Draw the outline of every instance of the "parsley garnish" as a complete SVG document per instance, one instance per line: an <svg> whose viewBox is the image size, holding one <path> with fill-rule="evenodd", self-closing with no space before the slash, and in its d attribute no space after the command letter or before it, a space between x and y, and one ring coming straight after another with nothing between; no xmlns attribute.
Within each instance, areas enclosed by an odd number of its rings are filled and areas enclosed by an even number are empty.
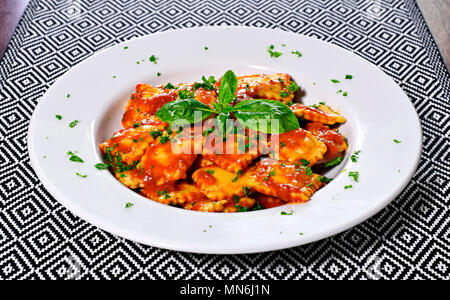
<svg viewBox="0 0 450 300"><path fill-rule="evenodd" d="M79 120L76 120L72 121L69 125L70 128L72 128L76 126L79 122Z"/></svg>
<svg viewBox="0 0 450 300"><path fill-rule="evenodd" d="M85 178L89 175L83 175L77 172L76 175L83 178Z"/></svg>
<svg viewBox="0 0 450 300"><path fill-rule="evenodd" d="M69 151L66 153L72 157L68 158L72 161L77 162L84 163L84 161L78 156L73 153L74 152Z"/></svg>
<svg viewBox="0 0 450 300"><path fill-rule="evenodd" d="M328 167L333 167L338 165L342 162L343 158L342 156L339 156L337 157L331 161L328 162L323 166Z"/></svg>
<svg viewBox="0 0 450 300"><path fill-rule="evenodd" d="M151 55L149 59L151 63L152 62L155 64L157 64L157 60L160 58L158 58L154 55Z"/></svg>
<svg viewBox="0 0 450 300"><path fill-rule="evenodd" d="M242 170L238 170L236 177L233 179L232 178L232 182L236 182L238 180L239 176L243 174L243 171Z"/></svg>
<svg viewBox="0 0 450 300"><path fill-rule="evenodd" d="M125 208L129 208L133 206L134 206L134 204L130 202L128 202L125 204Z"/></svg>
<svg viewBox="0 0 450 300"><path fill-rule="evenodd" d="M162 75L161 74L160 72L157 72L157 75L158 77Z"/></svg>
<svg viewBox="0 0 450 300"><path fill-rule="evenodd" d="M356 182L358 182L359 176L359 172L357 171L352 171L354 172L349 172L348 176L353 178Z"/></svg>
<svg viewBox="0 0 450 300"><path fill-rule="evenodd" d="M348 92L346 91L344 92L342 92L344 93L341 95L346 96L348 95Z"/></svg>
<svg viewBox="0 0 450 300"><path fill-rule="evenodd" d="M142 124L138 123L133 123L133 127L136 128L140 126Z"/></svg>
<svg viewBox="0 0 450 300"><path fill-rule="evenodd" d="M394 142L398 144L402 142L401 141L396 139L393 139Z"/></svg>
<svg viewBox="0 0 450 300"><path fill-rule="evenodd" d="M61 120L62 118L62 116L58 114L55 116L58 120Z"/></svg>
<svg viewBox="0 0 450 300"><path fill-rule="evenodd" d="M161 136L163 132L159 130L151 130L150 133L151 136L155 139L159 136Z"/></svg>
<svg viewBox="0 0 450 300"><path fill-rule="evenodd" d="M329 80L333 83L340 83L340 81L336 79L331 79Z"/></svg>
<svg viewBox="0 0 450 300"><path fill-rule="evenodd" d="M344 189L348 189L354 187L351 185L347 185L344 187Z"/></svg>
<svg viewBox="0 0 450 300"><path fill-rule="evenodd" d="M288 213L284 211L281 212L281 215L293 215L294 211L293 213L292 209L290 213Z"/></svg>
<svg viewBox="0 0 450 300"><path fill-rule="evenodd" d="M174 89L176 88L172 85L174 84L171 84L170 82L168 83L164 86L164 89Z"/></svg>
<svg viewBox="0 0 450 300"><path fill-rule="evenodd" d="M104 163L98 163L95 165L95 169L96 168L100 170L103 170L108 169L109 165Z"/></svg>
<svg viewBox="0 0 450 300"><path fill-rule="evenodd" d="M129 47L128 46L124 46L124 48L126 51Z"/></svg>
<svg viewBox="0 0 450 300"><path fill-rule="evenodd" d="M281 57L282 53L277 51L273 51L274 49L274 45L270 45L267 50L270 55L270 57L275 58Z"/></svg>
<svg viewBox="0 0 450 300"><path fill-rule="evenodd" d="M298 57L302 57L302 53L300 53L297 49L296 51L292 51L291 53L298 56Z"/></svg>
<svg viewBox="0 0 450 300"><path fill-rule="evenodd" d="M211 170L209 169L205 171L207 172L207 173L211 175L214 174L214 170Z"/></svg>
<svg viewBox="0 0 450 300"><path fill-rule="evenodd" d="M285 147L285 143L283 142L281 142L280 145L281 147Z"/></svg>
<svg viewBox="0 0 450 300"><path fill-rule="evenodd" d="M209 49L206 45L204 48L204 50L208 50Z"/></svg>
<svg viewBox="0 0 450 300"><path fill-rule="evenodd" d="M356 163L359 158L358 155L361 151L359 150L357 151L356 151L351 155L351 159L353 163L354 162Z"/></svg>
<svg viewBox="0 0 450 300"><path fill-rule="evenodd" d="M170 140L170 136L166 135L164 135L160 137L160 142L161 144L165 144L166 142Z"/></svg>
<svg viewBox="0 0 450 300"><path fill-rule="evenodd" d="M345 79L352 79L353 77L353 75L348 75L348 73L345 77Z"/></svg>

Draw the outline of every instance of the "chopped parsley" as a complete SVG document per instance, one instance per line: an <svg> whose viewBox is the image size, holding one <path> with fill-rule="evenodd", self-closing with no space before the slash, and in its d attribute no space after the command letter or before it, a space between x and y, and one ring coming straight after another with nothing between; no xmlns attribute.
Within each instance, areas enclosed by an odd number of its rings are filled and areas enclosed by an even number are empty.
<svg viewBox="0 0 450 300"><path fill-rule="evenodd" d="M250 188L249 188L245 186L243 186L243 192L246 198L247 197L248 197L251 192Z"/></svg>
<svg viewBox="0 0 450 300"><path fill-rule="evenodd" d="M124 46L124 48L126 51L129 47L128 46Z"/></svg>
<svg viewBox="0 0 450 300"><path fill-rule="evenodd" d="M204 48L204 50L208 50L209 49L206 45Z"/></svg>
<svg viewBox="0 0 450 300"><path fill-rule="evenodd" d="M178 98L183 99L193 98L194 97L194 93L189 91L190 90L185 89L180 91L179 90L178 97Z"/></svg>
<svg viewBox="0 0 450 300"><path fill-rule="evenodd" d="M167 83L164 87L164 89L175 89L174 85L169 82L170 83Z"/></svg>
<svg viewBox="0 0 450 300"><path fill-rule="evenodd" d="M297 49L296 51L292 51L291 54L293 54L297 56L298 57L302 57L302 53L300 53Z"/></svg>
<svg viewBox="0 0 450 300"><path fill-rule="evenodd" d="M163 133L162 131L158 130L152 130L151 129L150 134L155 140L159 135L160 137Z"/></svg>
<svg viewBox="0 0 450 300"><path fill-rule="evenodd" d="M202 76L202 83L195 83L193 86L194 91L199 88L203 88L206 90L214 90L214 85L216 82L215 77L213 76L209 76L209 78L207 78L204 76Z"/></svg>
<svg viewBox="0 0 450 300"><path fill-rule="evenodd" d="M153 64L157 64L157 60L160 58L158 58L154 55L151 55L149 59L149 61L155 63Z"/></svg>
<svg viewBox="0 0 450 300"><path fill-rule="evenodd" d="M133 123L133 127L136 128L140 126L142 124L138 123Z"/></svg>
<svg viewBox="0 0 450 300"><path fill-rule="evenodd" d="M157 75L158 77L162 75L161 74L160 72L157 72Z"/></svg>
<svg viewBox="0 0 450 300"><path fill-rule="evenodd" d="M207 172L207 173L211 175L214 174L214 170L211 170L209 169L205 171Z"/></svg>
<svg viewBox="0 0 450 300"><path fill-rule="evenodd" d="M83 175L77 172L76 175L83 178L85 178L89 175Z"/></svg>
<svg viewBox="0 0 450 300"><path fill-rule="evenodd" d="M333 167L338 165L342 162L343 158L342 156L339 156L337 157L331 161L328 162L323 166L328 167Z"/></svg>
<svg viewBox="0 0 450 300"><path fill-rule="evenodd" d="M333 83L340 83L340 81L336 79L331 79L329 80Z"/></svg>
<svg viewBox="0 0 450 300"><path fill-rule="evenodd" d="M70 98L72 96L69 94L67 94L66 98Z"/></svg>
<svg viewBox="0 0 450 300"><path fill-rule="evenodd" d="M232 178L232 182L236 182L238 180L239 176L243 174L243 171L242 170L238 170L236 177L233 179Z"/></svg>
<svg viewBox="0 0 450 300"><path fill-rule="evenodd" d="M353 75L351 75L347 74L345 77L345 79L352 79L353 77Z"/></svg>
<svg viewBox="0 0 450 300"><path fill-rule="evenodd" d="M281 142L280 145L281 147L285 147L285 143L283 142Z"/></svg>
<svg viewBox="0 0 450 300"><path fill-rule="evenodd" d="M289 213L288 213L284 211L281 212L281 215L293 215L294 211L290 210L292 211Z"/></svg>
<svg viewBox="0 0 450 300"><path fill-rule="evenodd" d="M68 155L72 156L69 159L74 162L78 162L83 163L85 162L78 156L72 152L70 151L68 151L67 154Z"/></svg>
<svg viewBox="0 0 450 300"><path fill-rule="evenodd" d="M356 182L358 182L359 176L359 172L357 171L352 171L354 172L349 172L348 176L353 178Z"/></svg>
<svg viewBox="0 0 450 300"><path fill-rule="evenodd" d="M129 208L133 206L134 206L134 204L130 202L128 202L125 204L125 208Z"/></svg>
<svg viewBox="0 0 450 300"><path fill-rule="evenodd" d="M170 136L166 135L162 135L160 138L160 143L163 144L164 144L170 140Z"/></svg>
<svg viewBox="0 0 450 300"><path fill-rule="evenodd" d="M267 50L267 51L270 55L270 57L275 58L277 58L281 56L282 54L281 52L275 51L274 50L274 45L270 45Z"/></svg>
<svg viewBox="0 0 450 300"><path fill-rule="evenodd" d="M329 178L325 176L321 176L318 178L320 182L327 184L333 180L333 178Z"/></svg>
<svg viewBox="0 0 450 300"><path fill-rule="evenodd" d="M345 93L344 91L342 95L345 96L343 97L348 96L348 92L346 90Z"/></svg>
<svg viewBox="0 0 450 300"><path fill-rule="evenodd" d="M62 116L58 114L55 116L58 120L61 120L62 118Z"/></svg>
<svg viewBox="0 0 450 300"><path fill-rule="evenodd" d="M103 170L108 169L109 165L104 163L98 163L95 165L95 169L96 168L100 170Z"/></svg>
<svg viewBox="0 0 450 300"><path fill-rule="evenodd" d="M72 121L69 125L70 128L72 128L76 126L79 122L79 120L76 120Z"/></svg>
<svg viewBox="0 0 450 300"><path fill-rule="evenodd" d="M361 151L359 150L357 151L355 151L351 156L351 158L352 162L356 163L359 158L358 156Z"/></svg>
<svg viewBox="0 0 450 300"><path fill-rule="evenodd" d="M393 139L394 142L398 144L402 142L401 141L396 139Z"/></svg>
<svg viewBox="0 0 450 300"><path fill-rule="evenodd" d="M354 187L351 185L347 185L344 187L344 189L348 189Z"/></svg>

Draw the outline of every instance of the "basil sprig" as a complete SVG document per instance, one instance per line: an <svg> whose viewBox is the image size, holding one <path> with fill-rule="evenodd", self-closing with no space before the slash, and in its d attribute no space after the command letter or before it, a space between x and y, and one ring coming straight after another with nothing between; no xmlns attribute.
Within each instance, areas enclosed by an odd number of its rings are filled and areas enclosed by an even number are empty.
<svg viewBox="0 0 450 300"><path fill-rule="evenodd" d="M202 120L206 119L212 114L217 114L216 119L220 130L223 134L229 131L226 127L226 120L231 118L232 113L240 123L247 128L265 133L283 133L300 128L297 118L288 106L279 101L260 99L245 100L235 105L234 107L230 105L235 96L237 88L237 78L233 71L229 70L224 75L221 80L218 96L218 103L213 103L214 109L193 98L179 99L164 105L156 114L157 117L171 125L176 122L177 125L192 124L197 121L194 117L194 113L198 111L202 112ZM278 126L272 127L271 120L279 120Z"/></svg>
<svg viewBox="0 0 450 300"><path fill-rule="evenodd" d="M259 131L265 133L281 133L290 131L299 128L299 123L297 118L288 106L279 101L255 99L256 100L246 100L239 103L234 106L234 115L240 122L244 126L250 129ZM272 120L278 120L278 128L272 127Z"/></svg>

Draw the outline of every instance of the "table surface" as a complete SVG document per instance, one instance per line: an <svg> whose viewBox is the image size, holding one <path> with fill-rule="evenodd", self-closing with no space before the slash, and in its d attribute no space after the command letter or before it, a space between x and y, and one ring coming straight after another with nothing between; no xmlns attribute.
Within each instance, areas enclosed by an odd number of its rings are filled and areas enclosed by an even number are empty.
<svg viewBox="0 0 450 300"><path fill-rule="evenodd" d="M449 70L450 70L450 24L449 20L450 12L450 0L416 0L421 11L439 48L441 54ZM0 0L0 58L1 58L8 45L9 41L20 18L29 1L30 0Z"/></svg>

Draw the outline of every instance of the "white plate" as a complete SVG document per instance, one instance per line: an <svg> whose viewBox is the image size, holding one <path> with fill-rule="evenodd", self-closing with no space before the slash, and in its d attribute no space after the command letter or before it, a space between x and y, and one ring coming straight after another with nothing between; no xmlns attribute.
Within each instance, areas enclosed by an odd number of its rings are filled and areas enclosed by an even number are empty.
<svg viewBox="0 0 450 300"><path fill-rule="evenodd" d="M28 142L30 158L35 171L49 192L65 207L83 219L109 232L131 240L158 247L190 252L223 254L261 252L301 245L331 236L362 222L379 211L398 195L409 181L417 166L421 151L422 135L418 117L407 96L387 75L365 60L336 46L308 37L283 31L243 27L202 27L157 33L128 41L99 52L71 69L53 84L40 101L33 114L29 129ZM284 206L255 212L222 214L190 211L163 205L145 198L123 186L107 171L99 171L93 166L102 160L97 146L120 128L120 121L126 102L138 83L152 84L190 82L200 79L202 75L214 75L219 78L229 68L239 75L258 73L285 72L291 74L306 93L302 100L306 105L323 101L338 109L349 120L340 130L348 138L349 148L344 162L326 175L336 177L333 182L320 190L305 204ZM284 54L278 58L271 58L266 50L271 43ZM67 153L74 150L86 163L71 162ZM348 176L348 171L359 170L360 178L358 183ZM361 150L357 164L350 161L350 155L356 150ZM148 60L152 53L159 58L156 65ZM81 122L71 129L67 124L76 119ZM290 53L296 49L304 55L300 58ZM336 92L341 89L348 92L347 98ZM76 172L87 174L87 178L76 177ZM281 211L292 211L293 215L280 215ZM346 73L354 76L352 80L344 80ZM133 207L125 208L126 201L134 203ZM340 84L331 83L330 79L340 79ZM62 121L55 119L56 114L63 115ZM348 184L354 185L352 189L343 189ZM398 145L392 139L402 140Z"/></svg>

